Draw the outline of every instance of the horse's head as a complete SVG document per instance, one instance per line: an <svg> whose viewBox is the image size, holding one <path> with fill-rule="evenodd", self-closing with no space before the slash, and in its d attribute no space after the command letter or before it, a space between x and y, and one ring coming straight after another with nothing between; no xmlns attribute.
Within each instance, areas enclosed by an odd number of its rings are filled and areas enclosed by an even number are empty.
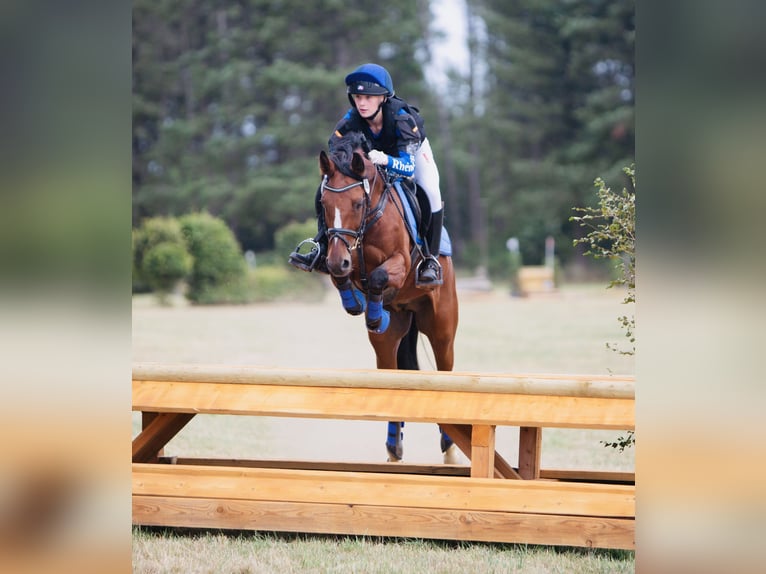
<svg viewBox="0 0 766 574"><path fill-rule="evenodd" d="M377 179L377 170L363 151L360 138L353 137L339 141L333 148L330 155L322 151L319 156L320 170L323 176L321 202L328 231L327 267L334 277L344 277L349 275L353 268L352 253L364 234L366 217L370 203L370 196Z"/></svg>

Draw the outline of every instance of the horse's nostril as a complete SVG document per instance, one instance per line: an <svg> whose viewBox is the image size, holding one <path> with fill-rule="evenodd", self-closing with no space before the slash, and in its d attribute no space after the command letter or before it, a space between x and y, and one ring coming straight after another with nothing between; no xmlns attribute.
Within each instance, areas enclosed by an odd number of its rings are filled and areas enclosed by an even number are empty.
<svg viewBox="0 0 766 574"><path fill-rule="evenodd" d="M344 270L350 267L350 262L348 259L344 259L342 263L342 267Z"/></svg>

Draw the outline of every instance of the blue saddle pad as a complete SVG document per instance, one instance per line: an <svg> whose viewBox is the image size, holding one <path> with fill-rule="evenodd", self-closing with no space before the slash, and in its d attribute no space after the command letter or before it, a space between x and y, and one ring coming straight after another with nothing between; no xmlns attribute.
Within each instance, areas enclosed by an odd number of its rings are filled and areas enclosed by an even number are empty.
<svg viewBox="0 0 766 574"><path fill-rule="evenodd" d="M412 206L410 202L412 197L402 189L400 181L396 180L394 183L394 187L404 207L404 212L406 223L413 236L416 236L418 245L423 245L423 239L421 236L421 230L416 229L416 223ZM451 256L452 252L451 241L446 227L443 226L440 244L440 254L446 256Z"/></svg>

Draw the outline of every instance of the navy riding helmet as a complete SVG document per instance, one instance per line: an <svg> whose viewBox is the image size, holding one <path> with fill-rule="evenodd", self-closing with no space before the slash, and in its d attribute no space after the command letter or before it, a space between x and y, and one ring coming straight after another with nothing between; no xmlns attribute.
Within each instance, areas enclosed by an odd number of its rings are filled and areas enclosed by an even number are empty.
<svg viewBox="0 0 766 574"><path fill-rule="evenodd" d="M372 63L368 63L360 66L352 72L346 76L345 81L347 88L348 97L353 106L352 94L358 94L381 95L388 97L393 97L395 92L391 77L388 71L382 66Z"/></svg>

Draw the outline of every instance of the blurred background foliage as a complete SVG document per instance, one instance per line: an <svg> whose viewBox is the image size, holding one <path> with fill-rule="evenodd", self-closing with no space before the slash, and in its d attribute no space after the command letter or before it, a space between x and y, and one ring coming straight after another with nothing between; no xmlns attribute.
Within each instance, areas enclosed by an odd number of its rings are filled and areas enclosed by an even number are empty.
<svg viewBox="0 0 766 574"><path fill-rule="evenodd" d="M343 77L358 65L372 60L389 68L398 94L421 110L440 169L447 219L457 267L470 272L480 265L499 277L508 271L507 238L518 237L524 265L542 264L546 236L556 238L557 260L571 277L580 278L595 266L574 242L583 232L569 221L573 207L595 206L599 200L592 183L597 176L618 190L628 184L621 169L634 163L634 2L629 0L468 0L458 4L467 35L467 67L450 70L446 82L435 82L432 64L437 50L445 49L433 21L441 2L393 0L361 5L337 1L260 0L220 1L135 0L133 4L132 76L133 118L132 146L133 226L138 229L146 218L181 216L203 210L227 223L242 249L284 261L289 251L281 228L313 219L319 150L325 149L331 129L348 108Z"/></svg>

